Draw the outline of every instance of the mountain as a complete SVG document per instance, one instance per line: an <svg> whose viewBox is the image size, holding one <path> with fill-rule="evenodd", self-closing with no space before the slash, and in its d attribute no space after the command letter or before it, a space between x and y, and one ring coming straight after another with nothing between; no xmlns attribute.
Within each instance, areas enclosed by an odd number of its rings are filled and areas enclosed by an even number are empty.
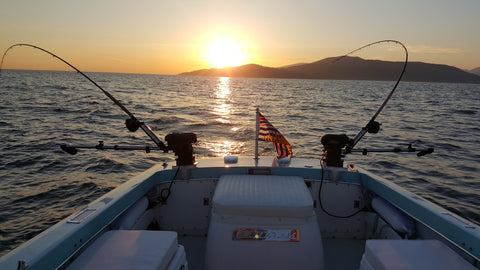
<svg viewBox="0 0 480 270"><path fill-rule="evenodd" d="M469 71L469 72L480 76L480 67L478 67L476 68Z"/></svg>
<svg viewBox="0 0 480 270"><path fill-rule="evenodd" d="M278 68L287 68L297 66L303 65L308 63L296 63L294 64L288 65L280 67Z"/></svg>
<svg viewBox="0 0 480 270"><path fill-rule="evenodd" d="M182 73L179 75L198 76L204 76L227 77L239 77L262 78L296 78L298 75L289 71L276 68L267 67L255 64L242 65L244 66L233 67L205 69L189 72Z"/></svg>
<svg viewBox="0 0 480 270"><path fill-rule="evenodd" d="M304 64L298 64L277 68L267 67L255 64L218 69L204 69L180 74L180 75L201 76L217 76L240 77L267 78L282 78L315 79L352 80L370 80L393 81L397 80L403 66L403 62L397 62L374 60L367 60L357 57L330 57L316 62ZM480 76L467 72L455 67L446 65L432 64L420 62L409 62L405 73L403 79L405 81L440 82L473 83L480 83Z"/></svg>

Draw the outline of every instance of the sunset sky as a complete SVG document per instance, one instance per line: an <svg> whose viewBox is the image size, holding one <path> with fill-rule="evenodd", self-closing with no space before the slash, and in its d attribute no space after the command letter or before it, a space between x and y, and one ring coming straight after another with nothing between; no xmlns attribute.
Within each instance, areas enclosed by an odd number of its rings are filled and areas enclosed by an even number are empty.
<svg viewBox="0 0 480 270"><path fill-rule="evenodd" d="M316 61L326 57L342 55L365 44L384 39L394 39L403 42L409 50L410 60L451 65L464 69L472 69L480 66L480 0L408 0L400 1L378 0L347 1L307 0L285 1L256 0L226 1L194 0L142 0L136 1L114 0L52 1L2 0L0 4L0 53L4 51L11 45L17 43L30 43L51 51L84 71L172 74L205 68L252 63L273 67ZM64 65L39 51L24 47L11 50L7 56L3 68L26 69L67 69ZM356 54L361 57L397 61L401 61L404 57L401 50L392 45L367 49Z"/></svg>

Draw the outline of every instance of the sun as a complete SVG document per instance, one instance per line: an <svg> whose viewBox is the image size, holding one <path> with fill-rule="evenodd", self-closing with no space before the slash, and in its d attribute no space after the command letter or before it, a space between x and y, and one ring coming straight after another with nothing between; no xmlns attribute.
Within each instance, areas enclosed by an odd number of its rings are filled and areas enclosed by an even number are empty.
<svg viewBox="0 0 480 270"><path fill-rule="evenodd" d="M211 66L215 68L232 67L241 65L245 64L248 57L246 53L242 50L242 46L238 43L230 39L222 38L223 39L218 39L208 45L207 50L206 56L206 60Z"/></svg>

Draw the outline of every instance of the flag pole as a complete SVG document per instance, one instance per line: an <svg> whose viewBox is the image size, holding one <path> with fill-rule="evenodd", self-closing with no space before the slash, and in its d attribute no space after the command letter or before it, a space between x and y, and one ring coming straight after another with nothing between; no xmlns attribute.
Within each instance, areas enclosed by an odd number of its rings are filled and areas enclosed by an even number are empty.
<svg viewBox="0 0 480 270"><path fill-rule="evenodd" d="M258 146L259 128L259 109L257 106L256 111L256 124L255 141L255 161L257 165L258 159Z"/></svg>

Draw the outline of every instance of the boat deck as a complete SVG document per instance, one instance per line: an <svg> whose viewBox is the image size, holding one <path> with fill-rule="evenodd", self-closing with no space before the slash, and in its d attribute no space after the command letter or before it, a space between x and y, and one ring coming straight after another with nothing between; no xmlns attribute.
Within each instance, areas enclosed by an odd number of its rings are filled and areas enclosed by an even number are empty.
<svg viewBox="0 0 480 270"><path fill-rule="evenodd" d="M244 210L250 214L255 211L264 211L263 215L272 215L272 210L270 206L265 206L259 210L250 206L254 201L257 208L266 200L274 200L274 203L267 204L276 206L274 210L278 211L279 206L286 200L285 195L279 194L269 195L274 187L270 186L261 192L258 198L253 195L254 191L244 192L229 192L226 187L219 188L214 179L203 179L201 186L196 186L197 194L205 194L191 201L205 201L201 198L213 196L214 190L224 192L229 195L224 197L218 196L208 206L180 203L176 201L186 197L192 198L193 194L181 194L188 189L181 187L191 186L200 182L194 182L176 181L175 191L170 198L169 205L158 205L155 210L160 230L172 230L178 232L178 241L185 249L189 269L205 269L207 257L207 235L214 234L227 227L227 231L232 229L230 224L219 224L212 233L208 228L212 222L219 222L212 216L212 205L217 203L224 208L217 207L217 213L229 215L229 222L233 222L231 211ZM322 247L317 258L323 257L324 269L359 269L363 253L364 254L366 239L385 238L396 239L400 237L392 230L374 213L363 211L357 215L340 221L327 215L318 208L310 206L309 211L313 211L316 218L314 224L318 224L321 234ZM345 215L358 210L357 206L349 200L345 203L344 198L362 198L360 185L339 182L333 183L325 182L323 187L324 195L324 206L336 213ZM224 178L224 183L232 183L228 188L239 188L232 184L238 185L253 179L260 180L260 176L229 176L230 178ZM318 199L319 182L312 180L309 184L309 188L305 187L308 197ZM295 201L297 207L291 207L283 206L282 209L294 211L295 215L303 214L305 209L301 207L303 201ZM210 252L220 252L231 247L224 246L228 242L218 241L215 250ZM315 246L311 245L300 251L303 255L308 250L311 256L315 256ZM250 224L255 217L249 217L246 221L244 217L238 217L238 224ZM297 227L304 226L302 222L309 222L307 217L301 216L302 223L297 220L293 223ZM344 194L343 198L329 198L327 192L329 191L335 194ZM275 185L282 179L291 184L290 179L275 176ZM278 217L270 217L263 221L269 223L272 219L279 223ZM279 258L286 255L285 251L277 250ZM272 176L262 177L262 183L266 183ZM308 227L301 227L303 233L309 234ZM249 196L238 201L235 196ZM277 215L284 217L291 212L285 212ZM171 220L184 219L180 224ZM287 194L291 193L294 187L289 187ZM233 264L240 258L231 258ZM196 224L195 229L190 228L191 224ZM178 215L178 213L190 213L187 215ZM275 256L265 255L273 260ZM289 227L288 222L284 220L285 226ZM243 207L244 202L250 203ZM364 205L363 200L358 205ZM203 216L204 221L199 223ZM282 198L278 203L277 198ZM261 223L255 223L254 227ZM224 233L221 239L225 239ZM226 200L225 204L222 200ZM232 181L228 182L233 177Z"/></svg>
<svg viewBox="0 0 480 270"><path fill-rule="evenodd" d="M339 269L348 270L352 269L359 270L361 258L364 252L365 244L365 240L349 239L322 239L324 248L325 269ZM188 268L194 270L203 270L207 237L195 236L179 236L178 240L180 245L184 245L187 256Z"/></svg>
<svg viewBox="0 0 480 270"><path fill-rule="evenodd" d="M204 270L204 262L206 246L207 237L195 236L179 236L178 239L179 244L184 246L186 252L188 264L188 269L197 270Z"/></svg>
<svg viewBox="0 0 480 270"><path fill-rule="evenodd" d="M468 270L478 266L478 259L443 238L424 223L404 214L392 204L386 204L385 197L420 216L442 217L436 219L438 230L451 231L473 237L463 238L463 246L475 253L478 228L441 209L434 208L411 194L366 173L328 171L324 180L317 179L319 172L309 167L288 169L280 167L267 171L274 174L262 175L260 168L252 175L245 173L246 168L225 168L218 170L194 168L186 172L179 171L179 178L171 185L171 179L176 175L175 171L149 171L144 175L133 179L95 202L57 227L63 234L48 231L24 248L0 263L14 269L20 259L29 258L27 252L36 251L43 257L32 269L50 269L52 265L60 265L62 269L84 269L86 264L102 265L103 269L112 268L112 265L131 265L146 264L153 270L159 265L188 265L189 269L251 269L369 269L370 263L382 262L391 263L391 257L377 254L387 245L396 247L390 251L401 260L417 266L427 260L436 265L435 269L456 269L451 265L464 265ZM258 228L262 231L277 233L268 235L269 239L253 244L240 244L232 240L258 240L259 235L240 235L244 238L232 238L232 232L237 232L237 228L243 228L242 232ZM302 237L286 238L284 232L287 228L300 233ZM162 195L170 185L173 189L167 201ZM66 252L64 258L59 258L56 254L69 248L75 250ZM99 220L113 220L106 228ZM82 233L92 236L86 243ZM52 240L61 242L52 249ZM64 240L65 232L72 234ZM299 242L295 244L285 244L280 242Z"/></svg>

